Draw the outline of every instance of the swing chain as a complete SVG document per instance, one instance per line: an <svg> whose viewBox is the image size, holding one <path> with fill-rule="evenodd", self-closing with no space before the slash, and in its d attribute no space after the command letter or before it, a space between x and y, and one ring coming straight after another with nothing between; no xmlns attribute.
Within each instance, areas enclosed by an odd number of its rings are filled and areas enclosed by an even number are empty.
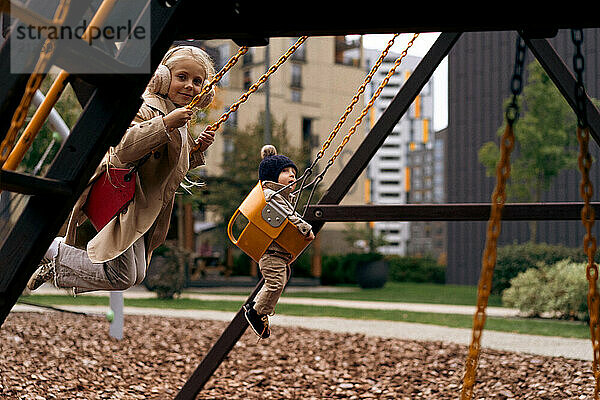
<svg viewBox="0 0 600 400"><path fill-rule="evenodd" d="M373 66L354 96L350 104L346 107L345 111L334 128L318 153L315 161L323 157L325 150L329 147L331 142L339 131L341 127L345 122L348 116L364 91L366 87L384 60L399 34L397 32L388 42L387 46L382 52L375 64Z"/></svg>
<svg viewBox="0 0 600 400"><path fill-rule="evenodd" d="M472 399L476 375L477 366L481 350L481 339L486 319L486 309L491 290L493 274L497 257L497 243L501 228L501 220L503 208L506 201L506 183L510 176L510 155L514 147L515 140L513 127L519 117L519 109L517 98L522 92L522 77L525 58L525 47L520 36L517 36L515 66L511 82L511 89L513 96L512 102L507 106L506 112L507 124L500 143L500 158L496 167L496 176L497 182L491 198L491 213L487 228L485 248L483 253L481 274L478 287L478 295L476 311L473 318L472 338L466 362L461 399L466 400Z"/></svg>
<svg viewBox="0 0 600 400"><path fill-rule="evenodd" d="M4 139L0 144L0 169L8 158L14 146L18 134L25 121L30 105L35 93L39 88L45 76L44 71L54 52L55 47L54 43L54 39L47 38L42 47L38 60L34 69L27 82L24 94L14 114L8 131ZM56 25L62 25L66 18L70 5L70 0L61 0L55 12L53 23Z"/></svg>
<svg viewBox="0 0 600 400"><path fill-rule="evenodd" d="M200 93L194 97L186 107L190 109L194 108L201 99L213 88L215 84L219 82L224 75L226 73L236 64L238 60L242 55L246 54L249 48L246 46L241 46L236 55L229 60L223 67L211 80L207 85L205 85Z"/></svg>
<svg viewBox="0 0 600 400"><path fill-rule="evenodd" d="M519 107L517 102L518 96L522 91L523 81L522 77L523 75L524 63L526 52L526 46L520 36L517 36L516 51L514 67L511 82L511 86L512 99L506 109L505 116L508 123L514 125L519 116Z"/></svg>
<svg viewBox="0 0 600 400"><path fill-rule="evenodd" d="M576 112L578 120L578 125L582 127L587 127L587 116L585 102L586 94L583 82L584 58L582 53L583 35L582 29L571 29L571 35L572 41L575 46L575 53L573 57L573 65L576 77L575 94Z"/></svg>
<svg viewBox="0 0 600 400"><path fill-rule="evenodd" d="M322 180L324 175L333 164L361 123L364 118L372 107L374 103L388 83L394 73L405 57L419 35L419 33L415 33L407 45L388 72L371 98L368 103L363 109L361 113L356 119L353 125L350 129L326 164L322 172L316 176L314 180L305 186L304 185L301 189L313 186L313 189L309 198L309 202L314 192L314 188ZM335 136L330 134L330 136L323 146L322 150L318 153L317 157L311 166L311 168L322 155L323 150L328 148L330 143ZM393 43L393 38L388 45L387 51ZM382 62L385 55L380 57ZM342 117L345 121L346 113ZM338 133L335 129L333 133ZM338 126L342 126L339 122ZM335 127L339 130L339 127Z"/></svg>
<svg viewBox="0 0 600 400"><path fill-rule="evenodd" d="M302 36L279 58L277 62L270 67L244 94L242 94L238 100L230 106L229 110L222 114L218 120L211 125L205 128L205 131L215 132L229 117L231 113L236 112L240 105L246 101L252 93L256 92L261 85L294 53L304 42L308 36ZM193 151L198 150L195 147Z"/></svg>
<svg viewBox="0 0 600 400"><path fill-rule="evenodd" d="M588 258L588 263L586 269L586 277L588 281L588 294L587 298L590 321L590 330L593 352L593 373L595 380L594 398L598 399L600 388L600 323L599 318L600 296L597 289L598 267L594 260L597 247L597 243L592 231L595 219L595 213L590 203L593 195L593 187L589 175L592 164L592 157L589 151L589 140L590 136L585 106L586 95L583 83L584 60L581 50L583 39L583 33L581 29L571 29L572 40L576 49L573 59L573 64L577 80L575 88L576 104L576 111L578 119L577 134L580 149L578 160L578 166L581 173L580 193L584 201L584 205L581 212L581 219L586 231L583 245L584 251Z"/></svg>
<svg viewBox="0 0 600 400"><path fill-rule="evenodd" d="M295 212L298 206L300 195L305 188L313 185L307 204L309 204L314 194L316 185L323 179L318 177L306 186L305 182L312 173L317 163L323 156L325 151L329 146L347 119L348 115L352 112L354 106L358 101L368 85L388 54L396 39L400 33L396 33L391 38L375 63L357 90L351 101L338 121L336 125L327 138L311 164L307 167L303 173L297 180L301 181L300 187L293 193L298 193L293 210ZM285 189L285 187L276 192L276 194ZM333 163L330 161L327 168Z"/></svg>

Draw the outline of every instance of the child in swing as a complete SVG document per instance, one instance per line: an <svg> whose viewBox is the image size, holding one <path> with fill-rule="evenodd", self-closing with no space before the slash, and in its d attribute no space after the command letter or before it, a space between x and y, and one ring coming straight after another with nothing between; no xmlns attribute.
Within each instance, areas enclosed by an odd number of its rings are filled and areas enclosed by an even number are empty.
<svg viewBox="0 0 600 400"><path fill-rule="evenodd" d="M244 306L245 316L253 330L259 338L264 339L270 337L269 316L273 314L276 305L291 274L290 263L293 257L283 248L273 241L259 261L259 267L264 279L264 285L256 296L254 301ZM276 148L271 145L265 145L261 150L262 161L259 166L259 179L262 183L266 201L273 201L277 203L289 214L288 218L291 223L296 225L307 241L313 240L315 237L312 231L312 227L301 218L297 213L293 213L293 196L291 192L295 189L295 184L291 185L279 193L274 194L279 190L295 181L298 170L293 161L286 156L277 154Z"/></svg>
<svg viewBox="0 0 600 400"><path fill-rule="evenodd" d="M129 168L135 165L148 154L154 154L138 168L133 201L128 206L126 211L115 216L89 241L85 250L75 247L76 230L87 218L83 212L90 186L83 193L75 205L69 220L66 236L54 240L41 263L30 279L27 286L31 291L50 281L57 287L72 290L72 295L97 290L124 290L142 282L153 250L164 242L169 227L176 191L189 170L205 164L203 152L214 142L214 133L204 131L195 142L189 132L189 122L194 112L185 107L213 77L215 72L212 61L203 50L192 46L177 46L168 51L155 72L143 95L143 103L132 123L117 146L111 147L93 176L91 182L110 166L121 168ZM211 90L198 104L202 109L210 104L215 93ZM197 143L201 144L199 151L191 152Z"/></svg>

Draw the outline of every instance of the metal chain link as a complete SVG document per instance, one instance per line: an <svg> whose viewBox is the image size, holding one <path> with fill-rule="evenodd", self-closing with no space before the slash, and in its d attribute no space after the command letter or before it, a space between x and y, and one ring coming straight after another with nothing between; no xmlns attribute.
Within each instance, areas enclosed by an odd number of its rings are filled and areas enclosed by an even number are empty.
<svg viewBox="0 0 600 400"><path fill-rule="evenodd" d="M584 251L588 258L588 263L586 269L586 277L588 281L588 308L590 319L590 334L593 351L593 362L592 369L595 380L594 399L598 399L600 388L600 323L599 318L600 296L597 289L598 267L594 260L597 247L596 239L593 235L592 230L595 220L595 212L590 203L593 195L593 187L589 175L593 160L589 150L589 128L587 123L586 104L586 92L583 83L584 59L582 53L583 33L581 29L572 29L571 36L576 49L573 59L573 64L576 77L575 95L576 101L576 112L578 120L577 135L579 146L578 166L582 177L580 184L580 194L584 201L584 205L581 212L581 219L586 231L583 244Z"/></svg>
<svg viewBox="0 0 600 400"><path fill-rule="evenodd" d="M305 185L307 179L312 173L314 168L318 162L323 156L325 151L337 134L347 119L348 115L352 112L354 106L358 101L365 90L367 85L371 82L372 78L379 68L399 35L397 32L388 42L386 46L358 89L334 128L331 132L313 161L305 170L301 176L296 179L301 182L300 186L296 192L301 194L304 189L310 185ZM295 213L300 199L300 195L297 195L293 210ZM312 198L312 194L309 199ZM311 184L315 182L314 180Z"/></svg>
<svg viewBox="0 0 600 400"><path fill-rule="evenodd" d="M8 131L4 139L0 145L0 169L8 158L14 146L18 133L22 127L28 112L29 107L35 93L39 88L45 76L44 71L54 52L54 39L48 38L44 43L37 62L33 72L29 77L24 94L19 105L15 111ZM61 0L54 15L53 23L56 25L62 25L67 16L70 4L70 0Z"/></svg>
<svg viewBox="0 0 600 400"><path fill-rule="evenodd" d="M349 130L348 134L344 138L327 164L333 164L339 155L366 115L387 84L397 68L406 56L408 51L412 46L415 40L419 35L419 33L415 33L399 57L395 60L394 64L387 74L368 103L363 109L360 115L356 119L353 126Z"/></svg>
<svg viewBox="0 0 600 400"><path fill-rule="evenodd" d="M328 161L323 170L313 181L305 186L305 188L312 186L312 189L307 203L309 205L317 186L323 179L323 177L328 170L333 164L358 127L373 105L395 72L397 68L402 62L405 57L419 35L419 33L415 33L404 49L394 63L367 104L363 109L360 115L356 118L354 123L333 154ZM335 136L330 134L330 136L323 145L322 151L328 147ZM345 121L346 116L342 116ZM320 151L318 155L319 158Z"/></svg>
<svg viewBox="0 0 600 400"><path fill-rule="evenodd" d="M388 42L388 43L366 77L342 115L327 139L323 144L321 150L317 153L316 160L322 158L326 149L330 146L330 144L337 134L351 112L354 106L358 101L360 97L364 92L367 85L371 82L372 78L377 71L388 54L390 49L399 35L397 32Z"/></svg>
<svg viewBox="0 0 600 400"><path fill-rule="evenodd" d="M239 99L234 103L230 107L226 112L221 115L219 119L212 124L205 128L205 131L215 132L229 117L231 113L236 112L240 105L246 101L252 93L256 92L261 85L297 50L306 40L309 36L302 36L279 58L277 62L270 67L245 93L241 95ZM198 151L202 144L203 143L198 143L191 152Z"/></svg>
<svg viewBox="0 0 600 400"><path fill-rule="evenodd" d="M219 82L224 75L226 73L236 64L238 60L242 55L246 54L249 48L246 46L242 46L238 51L223 67L211 80L207 85L205 85L200 93L194 97L186 107L186 108L191 109L195 107L205 95L207 95L214 85Z"/></svg>
<svg viewBox="0 0 600 400"><path fill-rule="evenodd" d="M514 147L515 140L513 127L519 117L519 109L516 97L522 92L522 75L525 57L525 47L520 36L517 36L515 66L511 82L511 90L513 94L513 100L506 109L507 124L500 143L500 159L497 164L496 171L497 182L491 198L491 212L486 234L486 241L482 261L481 275L479 280L477 305L473 320L472 336L465 367L465 374L463 378L463 386L461 396L462 400L472 400L477 368L481 349L481 338L486 319L486 309L491 290L493 274L497 256L497 242L501 229L501 220L503 208L506 201L506 183L510 176L510 155Z"/></svg>

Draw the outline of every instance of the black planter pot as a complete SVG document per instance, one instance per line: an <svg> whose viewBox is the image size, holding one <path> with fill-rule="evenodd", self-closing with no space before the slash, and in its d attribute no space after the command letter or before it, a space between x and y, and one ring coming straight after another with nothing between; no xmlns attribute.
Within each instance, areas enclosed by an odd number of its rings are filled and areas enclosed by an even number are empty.
<svg viewBox="0 0 600 400"><path fill-rule="evenodd" d="M389 268L387 262L384 260L377 260L379 261L374 261L357 266L356 273L357 281L360 287L365 289L372 288L382 288L387 281Z"/></svg>

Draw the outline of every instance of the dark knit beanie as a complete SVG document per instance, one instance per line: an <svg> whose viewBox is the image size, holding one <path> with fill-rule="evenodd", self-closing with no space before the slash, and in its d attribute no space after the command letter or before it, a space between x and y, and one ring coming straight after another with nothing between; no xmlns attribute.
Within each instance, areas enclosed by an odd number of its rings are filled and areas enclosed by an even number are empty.
<svg viewBox="0 0 600 400"><path fill-rule="evenodd" d="M277 151L275 147L271 145L265 145L261 150L261 154L262 160L259 166L259 180L263 181L267 180L269 181L278 182L278 177L282 170L288 167L292 167L298 175L298 169L292 160L286 156L277 154Z"/></svg>

